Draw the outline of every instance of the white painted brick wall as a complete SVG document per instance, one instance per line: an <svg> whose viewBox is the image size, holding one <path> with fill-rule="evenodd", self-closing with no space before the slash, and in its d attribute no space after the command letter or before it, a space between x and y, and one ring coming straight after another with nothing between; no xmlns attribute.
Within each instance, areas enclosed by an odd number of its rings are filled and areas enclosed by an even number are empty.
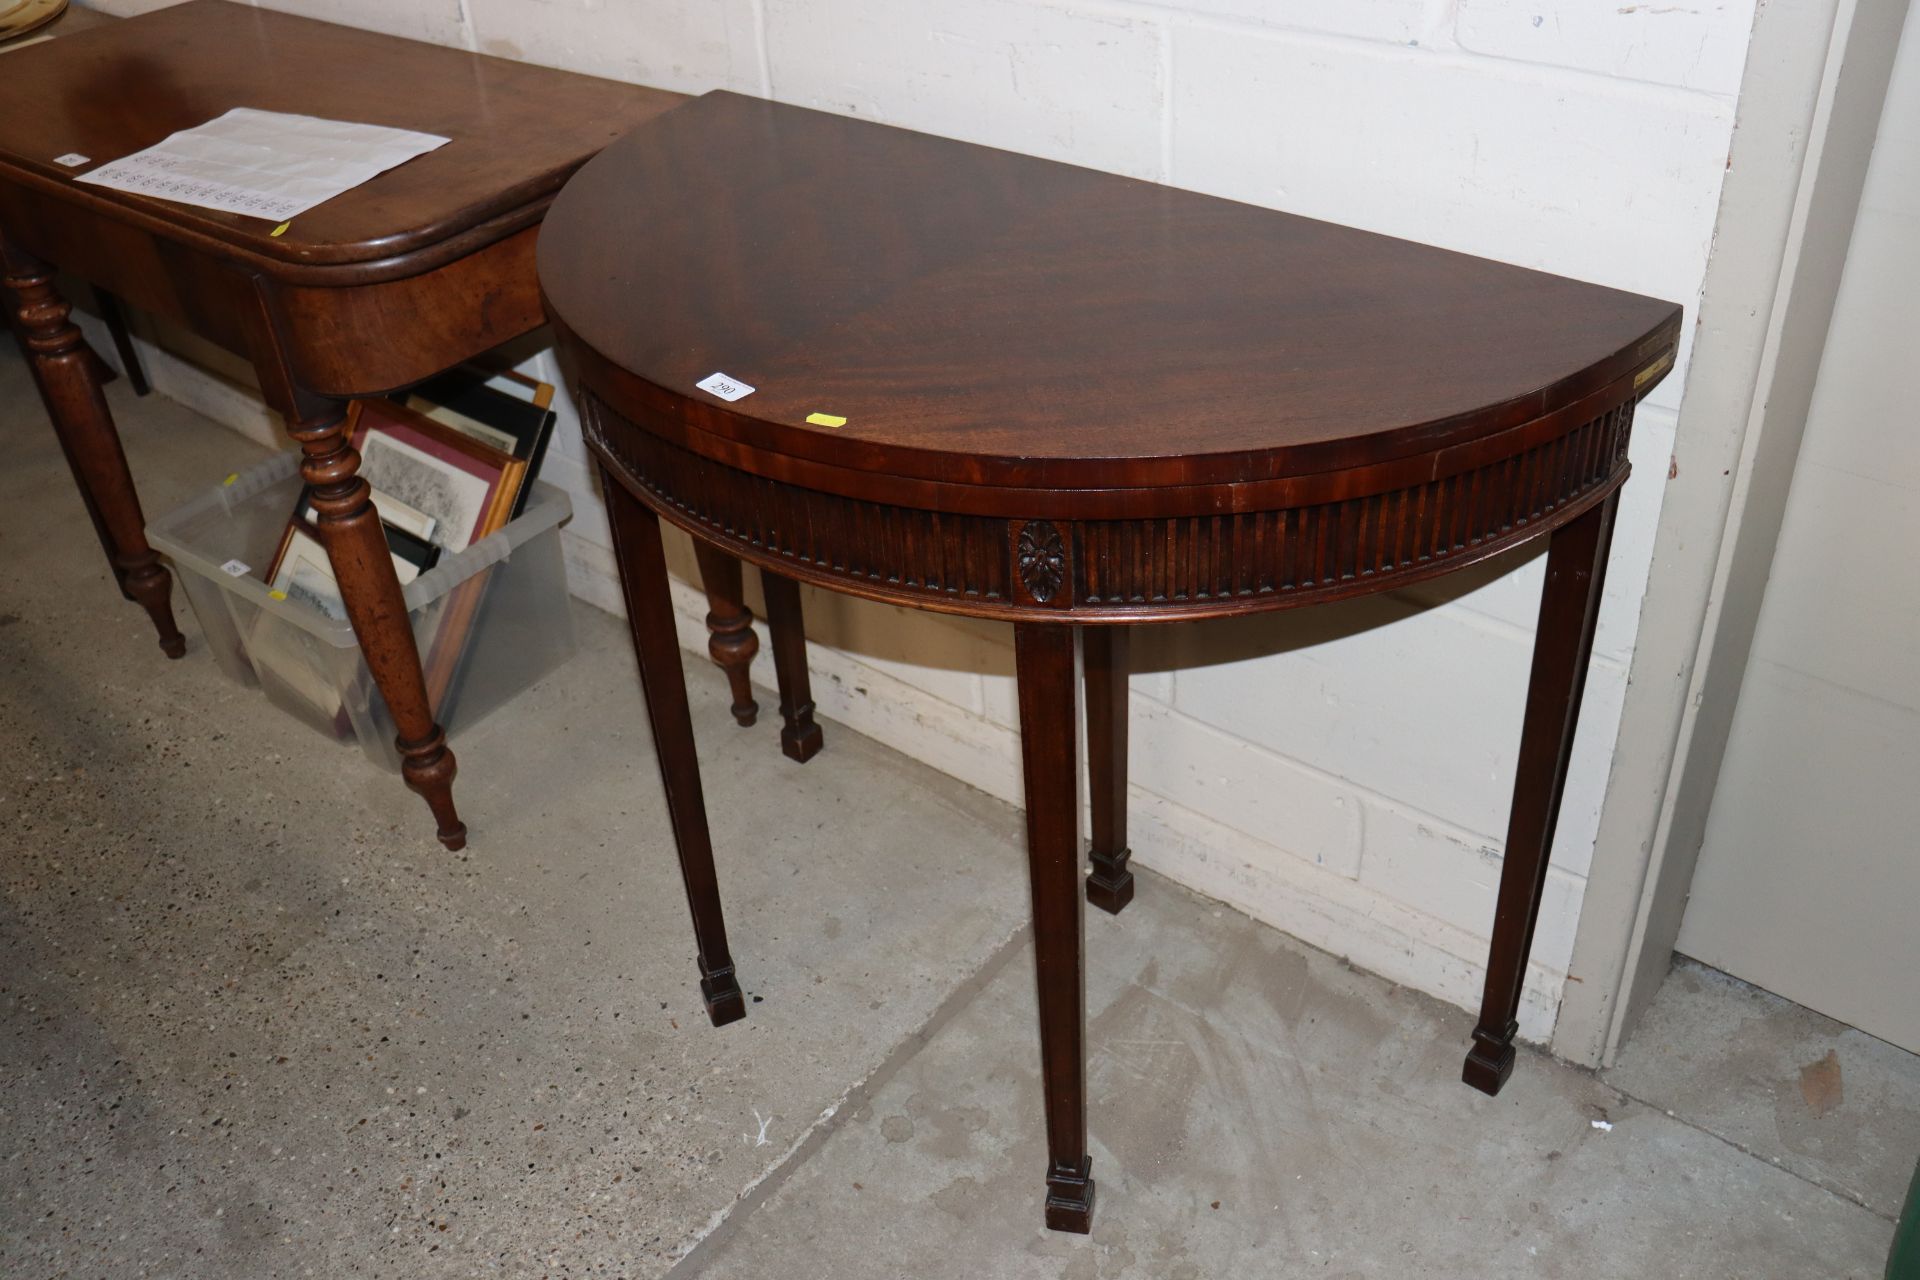
<svg viewBox="0 0 1920 1280"><path fill-rule="evenodd" d="M757 5L751 0L603 0L545 3L540 0L450 0L466 7L469 42L478 51L693 94L718 87L759 93L763 84ZM390 8L439 0L385 0ZM322 0L305 10L320 15L332 0Z"/></svg>
<svg viewBox="0 0 1920 1280"><path fill-rule="evenodd" d="M1754 0L1098 0L275 0L281 7L509 56L688 91L724 87L1158 180L1675 299L1694 311L1706 262ZM1477 1002L1542 568L1538 556L1501 577L1492 568L1363 604L1139 635L1133 689L1133 841L1138 859L1370 969L1469 1007ZM1009 641L1003 630L808 593L810 653L823 712L1008 800L1020 799ZM1684 375L1671 378L1641 410L1582 728L1523 1008L1523 1034L1544 1037L1558 1007L1619 717ZM574 420L566 418L547 475L572 491L579 513L566 539L576 593L617 611L606 527ZM682 641L704 652L698 593L680 586ZM691 550L675 540L676 569L691 580ZM100 0L104 8L148 8L151 0ZM553 381L554 362L542 354L529 367Z"/></svg>
<svg viewBox="0 0 1920 1280"><path fill-rule="evenodd" d="M1134 176L1159 177L1166 88L1163 77L1164 25L1157 17L1066 8L1017 0L765 0L769 57L774 95L797 104L881 120Z"/></svg>
<svg viewBox="0 0 1920 1280"><path fill-rule="evenodd" d="M1530 0L1459 0L1454 35L1461 47L1473 53L1595 72L1610 77L1641 80L1729 96L1738 90L1753 5L1732 0L1641 0L1635 3L1543 4Z"/></svg>

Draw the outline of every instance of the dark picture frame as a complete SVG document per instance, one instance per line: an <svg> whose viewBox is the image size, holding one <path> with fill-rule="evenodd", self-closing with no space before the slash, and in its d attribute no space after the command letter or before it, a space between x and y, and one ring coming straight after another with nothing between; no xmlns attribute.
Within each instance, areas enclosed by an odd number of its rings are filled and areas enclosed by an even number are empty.
<svg viewBox="0 0 1920 1280"><path fill-rule="evenodd" d="M532 479L539 474L558 414L552 409L553 386L511 370L492 371L473 365L462 365L393 397L403 407L498 447L527 463L527 476L512 514L519 515L530 495Z"/></svg>

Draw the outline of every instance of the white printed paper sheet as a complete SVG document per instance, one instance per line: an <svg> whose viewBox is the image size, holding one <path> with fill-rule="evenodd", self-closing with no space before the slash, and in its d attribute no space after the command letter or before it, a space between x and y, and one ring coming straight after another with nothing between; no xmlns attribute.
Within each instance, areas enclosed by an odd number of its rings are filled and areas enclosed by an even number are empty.
<svg viewBox="0 0 1920 1280"><path fill-rule="evenodd" d="M175 133L153 147L107 163L75 181L276 221L285 221L408 160L444 145L450 139L421 132L237 107L206 124Z"/></svg>

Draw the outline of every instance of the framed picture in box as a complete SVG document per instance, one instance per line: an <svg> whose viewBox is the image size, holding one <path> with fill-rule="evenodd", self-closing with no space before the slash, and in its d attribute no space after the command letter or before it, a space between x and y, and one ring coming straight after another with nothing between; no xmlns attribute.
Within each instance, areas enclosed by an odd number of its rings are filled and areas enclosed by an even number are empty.
<svg viewBox="0 0 1920 1280"><path fill-rule="evenodd" d="M303 517L291 521L273 561L268 578L270 589L282 597L298 601L336 621L346 621L345 606L329 560L313 523L313 513L310 507ZM437 562L440 549L428 541L389 524L385 529L397 579L403 587Z"/></svg>
<svg viewBox="0 0 1920 1280"><path fill-rule="evenodd" d="M361 458L359 473L373 489L373 502L387 520L384 500L414 528L410 530L448 553L456 553L503 526L510 519L524 481L528 464L504 449L387 400L361 400L350 405L347 426L349 441Z"/></svg>
<svg viewBox="0 0 1920 1280"><path fill-rule="evenodd" d="M387 400L362 400L350 405L346 427L350 443L361 456L359 475L368 482L402 586L433 566L441 553L458 553L507 524L519 500L527 475L527 462L479 438ZM333 617L345 616L337 584L313 526L316 514L305 489L267 577L276 593L308 602ZM484 577L455 588L441 605L431 641L423 648L422 665L430 703L437 711L453 681L484 587Z"/></svg>
<svg viewBox="0 0 1920 1280"><path fill-rule="evenodd" d="M551 407L554 387L510 370L494 373L475 366L461 366L395 397L404 407L497 447L526 462L528 471L513 513L518 516L530 495L532 479L538 474L557 417Z"/></svg>
<svg viewBox="0 0 1920 1280"><path fill-rule="evenodd" d="M314 667L311 646L300 639L295 628L264 611L254 621L247 652L256 670L274 679L280 688L311 706L318 724L331 724L335 736L344 738L352 733L351 723L342 704L342 690ZM268 584L274 597L295 601L335 621L346 621L345 604L328 557L310 520L297 517L289 524L269 569ZM397 580L404 586L436 562L440 549L392 525L385 527Z"/></svg>
<svg viewBox="0 0 1920 1280"><path fill-rule="evenodd" d="M350 443L361 456L359 475L367 481L403 586L435 563L440 552L457 553L506 524L520 495L526 472L525 462L489 444L388 401L355 401L349 408L347 427ZM266 577L273 588L307 600L333 618L345 617L330 566L314 532L318 517L305 488Z"/></svg>

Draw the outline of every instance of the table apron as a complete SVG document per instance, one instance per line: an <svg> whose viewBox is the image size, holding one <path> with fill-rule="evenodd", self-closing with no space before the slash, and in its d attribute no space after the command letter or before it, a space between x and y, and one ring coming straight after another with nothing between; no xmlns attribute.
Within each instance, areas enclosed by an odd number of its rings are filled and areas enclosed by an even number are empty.
<svg viewBox="0 0 1920 1280"><path fill-rule="evenodd" d="M0 232L23 250L144 310L164 318L256 364L272 358L307 392L344 398L379 394L409 385L536 329L545 322L533 269L538 225L523 227L447 262L422 257L423 270L397 277L344 284L318 284L266 275L253 260L211 251L79 203L58 199L28 186L0 179Z"/></svg>
<svg viewBox="0 0 1920 1280"><path fill-rule="evenodd" d="M581 399L586 440L612 479L671 523L739 558L839 592L913 608L985 618L1094 624L1204 618L1297 607L1389 590L1460 569L1552 532L1615 492L1627 479L1632 400L1563 432L1462 471L1360 496L1262 510L1121 519L1068 519L1037 512L1031 517L983 515L861 500L780 481L719 462L634 426L584 390Z"/></svg>
<svg viewBox="0 0 1920 1280"><path fill-rule="evenodd" d="M0 233L21 249L90 284L109 290L131 305L174 322L228 350L249 356L250 320L256 308L252 281L243 273L216 264L199 251L126 221L104 216L70 202L54 199L22 185L0 180Z"/></svg>

